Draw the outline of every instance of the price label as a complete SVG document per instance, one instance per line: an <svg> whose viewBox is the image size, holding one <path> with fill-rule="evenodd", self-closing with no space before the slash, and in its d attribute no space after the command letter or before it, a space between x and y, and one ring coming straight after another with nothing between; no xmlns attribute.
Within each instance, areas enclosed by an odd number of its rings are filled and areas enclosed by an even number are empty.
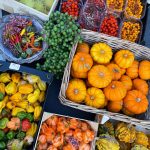
<svg viewBox="0 0 150 150"><path fill-rule="evenodd" d="M18 71L20 69L20 65L19 64L11 63L9 67L9 69L16 70Z"/></svg>

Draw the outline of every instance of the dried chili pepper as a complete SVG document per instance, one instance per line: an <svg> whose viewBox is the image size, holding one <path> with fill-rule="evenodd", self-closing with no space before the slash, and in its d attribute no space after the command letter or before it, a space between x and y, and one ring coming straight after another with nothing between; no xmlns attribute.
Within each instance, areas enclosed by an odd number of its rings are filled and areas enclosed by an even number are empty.
<svg viewBox="0 0 150 150"><path fill-rule="evenodd" d="M108 15L110 16L106 16L102 22L100 29L100 32L106 34L113 36L117 37L116 36L118 35L119 25L118 24L118 20L112 15Z"/></svg>

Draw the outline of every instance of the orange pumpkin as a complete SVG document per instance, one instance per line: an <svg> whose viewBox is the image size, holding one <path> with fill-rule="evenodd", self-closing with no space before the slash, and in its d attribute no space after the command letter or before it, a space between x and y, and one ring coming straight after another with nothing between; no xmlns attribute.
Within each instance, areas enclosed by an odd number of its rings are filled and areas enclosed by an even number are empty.
<svg viewBox="0 0 150 150"><path fill-rule="evenodd" d="M134 60L134 61L131 66L132 67L127 68L126 73L131 79L134 79L138 77L138 74L139 70L138 72L139 62L136 60Z"/></svg>
<svg viewBox="0 0 150 150"><path fill-rule="evenodd" d="M87 72L77 72L72 69L71 68L71 73L72 77L77 78L87 78Z"/></svg>
<svg viewBox="0 0 150 150"><path fill-rule="evenodd" d="M107 85L111 82L112 78L111 72L110 72L108 68L103 65L95 65L97 66L93 66L91 70L88 72L88 80L91 85L98 88L103 88L107 86L109 86Z"/></svg>
<svg viewBox="0 0 150 150"><path fill-rule="evenodd" d="M132 82L131 78L126 75L122 75L121 79L120 80L124 85L127 90L131 90L132 88Z"/></svg>
<svg viewBox="0 0 150 150"><path fill-rule="evenodd" d="M126 69L124 68L120 68L121 72L121 75L124 75L126 73Z"/></svg>
<svg viewBox="0 0 150 150"><path fill-rule="evenodd" d="M144 80L138 78L133 80L133 85L134 89L141 91L143 94L147 95L148 94L148 90L149 88L147 82Z"/></svg>
<svg viewBox="0 0 150 150"><path fill-rule="evenodd" d="M116 112L116 113L120 111L122 109L123 105L123 101L122 100L120 101L110 101L107 106L107 109L112 112Z"/></svg>
<svg viewBox="0 0 150 150"><path fill-rule="evenodd" d="M68 85L68 87L66 91L66 95L68 99L74 102L80 103L83 102L86 96L86 86L84 82L85 81L83 81L80 79L74 79L70 80L70 81Z"/></svg>
<svg viewBox="0 0 150 150"><path fill-rule="evenodd" d="M105 97L102 91L102 90L99 89L94 87L90 87L92 88L89 88L88 87L87 92L85 100L85 104L92 107L98 108L102 108L104 106L105 102Z"/></svg>
<svg viewBox="0 0 150 150"><path fill-rule="evenodd" d="M118 65L116 64L110 64L106 66L108 67L107 68L111 71L112 75L112 80L119 80L121 77L121 71Z"/></svg>
<svg viewBox="0 0 150 150"><path fill-rule="evenodd" d="M77 47L77 51L76 49L77 52L89 53L90 49L89 45L87 44L89 43L82 42L84 43L79 43Z"/></svg>
<svg viewBox="0 0 150 150"><path fill-rule="evenodd" d="M129 111L125 108L123 106L122 111L122 112L128 116L133 116L134 114Z"/></svg>
<svg viewBox="0 0 150 150"><path fill-rule="evenodd" d="M126 89L122 82L118 81L113 81L105 88L104 89L104 93L107 99L111 101L121 101L126 95L127 90Z"/></svg>
<svg viewBox="0 0 150 150"><path fill-rule="evenodd" d="M150 79L150 61L146 60L142 61L141 60L139 67L139 75L141 79L148 80Z"/></svg>
<svg viewBox="0 0 150 150"><path fill-rule="evenodd" d="M89 55L91 54L81 53L83 52L79 52L74 56L73 60L72 65L73 70L77 72L86 72L90 70L93 64L93 61L91 56Z"/></svg>
<svg viewBox="0 0 150 150"><path fill-rule="evenodd" d="M136 90L131 90L133 91L128 91L126 96L123 101L124 101L124 107L129 111L134 114L140 114L146 112L146 111L148 107L148 100L144 94L140 91Z"/></svg>
<svg viewBox="0 0 150 150"><path fill-rule="evenodd" d="M131 51L127 50L121 50L116 53L114 58L115 62L119 67L123 68L127 68L131 67L132 64L134 60L134 55Z"/></svg>

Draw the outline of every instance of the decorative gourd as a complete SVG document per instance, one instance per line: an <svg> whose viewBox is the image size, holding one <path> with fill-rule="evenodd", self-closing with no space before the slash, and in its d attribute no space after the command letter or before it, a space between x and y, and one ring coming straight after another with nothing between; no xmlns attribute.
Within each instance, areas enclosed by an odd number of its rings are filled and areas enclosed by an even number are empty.
<svg viewBox="0 0 150 150"><path fill-rule="evenodd" d="M109 121L107 121L104 125L105 128L107 128L107 130L109 134L109 135L114 136L115 132L113 124Z"/></svg>
<svg viewBox="0 0 150 150"><path fill-rule="evenodd" d="M107 99L111 101L121 101L126 95L127 90L126 89L124 85L119 81L113 81L105 88L104 89L104 93Z"/></svg>
<svg viewBox="0 0 150 150"><path fill-rule="evenodd" d="M150 79L150 61L146 60L142 61L141 60L139 67L139 75L141 79L148 80Z"/></svg>
<svg viewBox="0 0 150 150"><path fill-rule="evenodd" d="M123 106L122 111L122 112L128 116L134 116L134 114L129 111L125 108Z"/></svg>
<svg viewBox="0 0 150 150"><path fill-rule="evenodd" d="M84 82L85 81L83 81L80 79L73 79L71 80L70 81L68 87L66 91L66 95L68 99L74 102L80 103L83 102L86 96L86 86Z"/></svg>
<svg viewBox="0 0 150 150"><path fill-rule="evenodd" d="M111 71L112 75L112 80L119 80L121 77L121 71L118 65L116 64L110 64L106 66L108 67L107 68Z"/></svg>
<svg viewBox="0 0 150 150"><path fill-rule="evenodd" d="M116 113L120 111L122 109L123 105L123 101L122 100L120 101L110 101L107 106L107 109L112 112L116 112Z"/></svg>
<svg viewBox="0 0 150 150"><path fill-rule="evenodd" d="M149 149L141 145L133 145L135 146L130 149L132 150L149 150Z"/></svg>
<svg viewBox="0 0 150 150"><path fill-rule="evenodd" d="M85 100L85 104L92 107L98 108L102 108L104 106L105 102L105 97L102 91L102 90L99 89L94 87L90 87L92 88L88 88L87 91Z"/></svg>
<svg viewBox="0 0 150 150"><path fill-rule="evenodd" d="M113 137L108 135L103 135L99 137L99 138L96 142L96 146L97 150L119 150L120 149L118 141Z"/></svg>
<svg viewBox="0 0 150 150"><path fill-rule="evenodd" d="M133 80L133 85L134 89L141 91L143 94L147 95L148 93L149 88L147 82L144 80L138 78Z"/></svg>
<svg viewBox="0 0 150 150"><path fill-rule="evenodd" d="M131 66L132 67L127 68L126 70L126 74L132 79L134 79L138 77L139 68L138 70L139 66L139 62L136 60L134 60L134 61Z"/></svg>
<svg viewBox="0 0 150 150"><path fill-rule="evenodd" d="M115 59L114 57L115 62L119 67L123 68L127 68L131 67L134 60L134 55L131 51L127 50L122 50L118 51L115 55Z"/></svg>
<svg viewBox="0 0 150 150"><path fill-rule="evenodd" d="M112 50L110 46L104 43L97 43L93 45L90 51L90 53L94 61L100 64L105 64L109 63L111 59L113 54Z"/></svg>
<svg viewBox="0 0 150 150"><path fill-rule="evenodd" d="M136 132L136 138L134 143L138 145L142 145L146 147L147 147L149 143L148 142L148 138L146 134L142 132L138 131L140 132Z"/></svg>
<svg viewBox="0 0 150 150"><path fill-rule="evenodd" d="M77 52L89 53L90 49L89 45L87 43L83 42L84 43L79 43L77 47L77 51L76 49Z"/></svg>
<svg viewBox="0 0 150 150"><path fill-rule="evenodd" d="M88 73L88 80L91 85L98 88L103 88L107 86L108 86L112 79L112 77L111 73L108 68L103 65L95 65L97 66L93 66L92 68Z"/></svg>
<svg viewBox="0 0 150 150"><path fill-rule="evenodd" d="M123 99L124 103L124 107L129 111L134 114L140 114L146 112L146 111L148 108L148 100L144 94L140 91L136 90L131 90L133 91L128 91L126 97Z"/></svg>
<svg viewBox="0 0 150 150"><path fill-rule="evenodd" d="M135 141L136 137L136 131L134 127L132 125L124 123L125 122L121 122L119 123L118 123L116 128L115 131L115 135L120 141L128 143L133 143Z"/></svg>
<svg viewBox="0 0 150 150"><path fill-rule="evenodd" d="M121 75L124 75L126 73L126 69L124 68L120 68L121 72Z"/></svg>
<svg viewBox="0 0 150 150"><path fill-rule="evenodd" d="M80 52L79 52L74 56L73 60L72 65L73 70L77 72L86 72L90 70L93 64L93 62L92 57L88 54Z"/></svg>
<svg viewBox="0 0 150 150"><path fill-rule="evenodd" d="M23 85L19 85L19 92L22 94L28 94L32 93L34 89L32 84L21 84Z"/></svg>
<svg viewBox="0 0 150 150"><path fill-rule="evenodd" d="M87 78L87 72L79 72L75 71L72 69L71 68L71 73L72 77L77 78Z"/></svg>
<svg viewBox="0 0 150 150"><path fill-rule="evenodd" d="M132 82L131 78L126 75L122 75L121 79L120 80L124 85L127 90L131 90L132 88Z"/></svg>

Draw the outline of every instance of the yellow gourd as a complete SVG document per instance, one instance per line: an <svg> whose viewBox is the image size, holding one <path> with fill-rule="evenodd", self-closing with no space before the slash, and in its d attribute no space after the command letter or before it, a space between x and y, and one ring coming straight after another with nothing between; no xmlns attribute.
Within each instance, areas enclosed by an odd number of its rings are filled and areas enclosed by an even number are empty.
<svg viewBox="0 0 150 150"><path fill-rule="evenodd" d="M42 107L40 106L36 106L34 110L34 120L39 120L42 110Z"/></svg>
<svg viewBox="0 0 150 150"><path fill-rule="evenodd" d="M90 84L91 85L98 88L103 88L109 85L109 84L112 80L112 76L110 70L106 67L103 65L95 65L97 66L93 66L92 68L88 73L88 81Z"/></svg>
<svg viewBox="0 0 150 150"><path fill-rule="evenodd" d="M22 94L29 94L33 92L33 85L31 84L22 84L24 85L20 85L19 88L19 92Z"/></svg>
<svg viewBox="0 0 150 150"><path fill-rule="evenodd" d="M94 87L90 87L92 88L88 88L87 91L85 100L85 104L92 107L98 108L102 108L104 106L105 102L105 97L102 91L102 90L99 89Z"/></svg>
<svg viewBox="0 0 150 150"><path fill-rule="evenodd" d="M93 45L90 51L90 53L94 61L100 64L105 64L109 63L111 59L113 54L112 50L110 46L104 43L97 43Z"/></svg>
<svg viewBox="0 0 150 150"><path fill-rule="evenodd" d="M38 83L40 79L40 77L39 76L30 74L31 75L27 75L26 78L26 80L31 84Z"/></svg>
<svg viewBox="0 0 150 150"><path fill-rule="evenodd" d="M19 73L13 73L11 77L12 81L16 83L19 83L21 76Z"/></svg>
<svg viewBox="0 0 150 150"><path fill-rule="evenodd" d="M44 101L45 99L45 92L43 91L41 91L39 96L38 99L38 100L40 103Z"/></svg>
<svg viewBox="0 0 150 150"><path fill-rule="evenodd" d="M17 113L21 112L25 112L25 109L18 107L16 107L12 109L12 114L11 112L12 116L16 116L17 114Z"/></svg>
<svg viewBox="0 0 150 150"><path fill-rule="evenodd" d="M16 83L12 82L8 83L8 84L5 88L5 90L8 95L12 95L16 93L17 91L17 87Z"/></svg>
<svg viewBox="0 0 150 150"><path fill-rule="evenodd" d="M16 93L10 97L8 98L13 101L18 102L22 100L22 94L18 92Z"/></svg>
<svg viewBox="0 0 150 150"><path fill-rule="evenodd" d="M11 81L11 77L10 77L9 73L3 73L1 74L0 75L0 82L5 83L10 82Z"/></svg>
<svg viewBox="0 0 150 150"><path fill-rule="evenodd" d="M141 145L133 145L135 146L130 149L132 150L149 150L149 149Z"/></svg>
<svg viewBox="0 0 150 150"><path fill-rule="evenodd" d="M34 137L35 134L37 130L37 126L38 127L36 123L32 123L31 125L31 129L30 127L29 129L26 133L26 135L30 135L30 136Z"/></svg>
<svg viewBox="0 0 150 150"><path fill-rule="evenodd" d="M115 59L114 57L115 62L119 67L123 68L127 68L131 67L134 60L134 55L131 51L127 50L122 50L118 51L115 55Z"/></svg>
<svg viewBox="0 0 150 150"><path fill-rule="evenodd" d="M34 111L34 107L30 105L28 105L28 108L27 106L26 110L28 113L33 113Z"/></svg>
<svg viewBox="0 0 150 150"><path fill-rule="evenodd" d="M0 92L4 94L5 94L5 84L4 83L0 83Z"/></svg>
<svg viewBox="0 0 150 150"><path fill-rule="evenodd" d="M12 109L15 108L16 104L16 102L12 101L8 101L6 105L6 106L8 109Z"/></svg>
<svg viewBox="0 0 150 150"><path fill-rule="evenodd" d="M42 81L43 80L38 80L38 83L37 84L40 90L42 91L46 91L46 82Z"/></svg>
<svg viewBox="0 0 150 150"><path fill-rule="evenodd" d="M71 80L70 81L68 87L66 91L66 95L68 99L74 102L80 103L83 102L86 96L86 86L84 82L85 81L83 81L79 79L73 79Z"/></svg>
<svg viewBox="0 0 150 150"><path fill-rule="evenodd" d="M37 88L34 92L34 93L29 94L27 98L27 100L31 103L35 103L38 99L40 95L40 90L38 89Z"/></svg>
<svg viewBox="0 0 150 150"><path fill-rule="evenodd" d="M19 107L25 109L28 107L28 101L26 100L24 100L17 103L18 108Z"/></svg>

